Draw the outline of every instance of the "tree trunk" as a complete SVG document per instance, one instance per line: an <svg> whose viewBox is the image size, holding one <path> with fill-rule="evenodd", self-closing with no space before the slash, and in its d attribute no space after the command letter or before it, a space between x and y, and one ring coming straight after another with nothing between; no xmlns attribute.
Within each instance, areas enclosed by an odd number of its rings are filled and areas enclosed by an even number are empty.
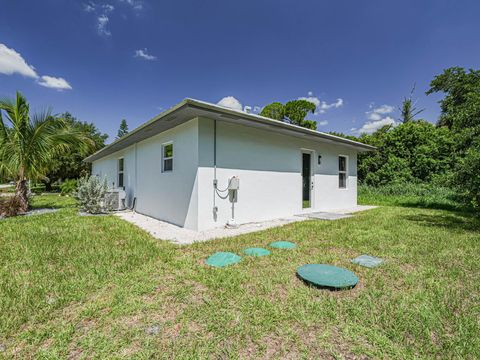
<svg viewBox="0 0 480 360"><path fill-rule="evenodd" d="M20 204L19 211L22 212L27 212L29 208L28 199L28 193L27 180L19 180L16 184L16 191L15 195L19 200Z"/></svg>

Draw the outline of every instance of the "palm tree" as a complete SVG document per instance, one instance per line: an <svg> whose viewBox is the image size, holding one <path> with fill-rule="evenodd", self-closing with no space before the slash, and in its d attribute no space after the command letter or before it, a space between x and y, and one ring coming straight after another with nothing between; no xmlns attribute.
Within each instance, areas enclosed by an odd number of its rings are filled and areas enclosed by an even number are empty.
<svg viewBox="0 0 480 360"><path fill-rule="evenodd" d="M15 99L6 99L0 100L0 175L14 179L16 183L15 194L20 202L19 211L24 212L28 210L28 181L44 179L54 156L75 146L81 148L93 145L90 139L82 132L69 126L65 121L52 115L49 110L40 113L30 114L29 107L25 97L18 91ZM7 120L8 126L3 118Z"/></svg>
<svg viewBox="0 0 480 360"><path fill-rule="evenodd" d="M399 107L400 113L401 111L401 116L400 120L404 123L410 122L411 121L415 121L415 117L424 111L426 109L417 109L416 106L416 101L413 100L413 94L415 90L416 84L414 84L412 89L408 98L405 97L401 107Z"/></svg>

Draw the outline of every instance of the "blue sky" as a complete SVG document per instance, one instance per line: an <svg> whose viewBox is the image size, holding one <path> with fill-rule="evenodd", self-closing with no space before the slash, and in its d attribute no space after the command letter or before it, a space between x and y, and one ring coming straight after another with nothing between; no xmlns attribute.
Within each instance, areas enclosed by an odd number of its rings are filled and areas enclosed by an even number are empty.
<svg viewBox="0 0 480 360"><path fill-rule="evenodd" d="M358 1L334 0L258 1L203 0L175 1L134 0L79 1L67 0L0 0L0 97L12 97L17 89L25 94L35 110L51 106L56 114L67 110L82 120L93 122L113 139L122 118L126 118L131 129L187 97L215 103L226 97L222 103L234 107L261 107L273 101L285 101L305 97L319 105L317 113L309 117L318 121L318 130L351 133L371 131L382 124L395 121L398 117L397 107L416 82L418 106L426 109L422 117L435 122L439 113L438 96L424 96L432 77L451 65L479 69L480 53L480 1L413 0L391 1L380 0Z"/></svg>

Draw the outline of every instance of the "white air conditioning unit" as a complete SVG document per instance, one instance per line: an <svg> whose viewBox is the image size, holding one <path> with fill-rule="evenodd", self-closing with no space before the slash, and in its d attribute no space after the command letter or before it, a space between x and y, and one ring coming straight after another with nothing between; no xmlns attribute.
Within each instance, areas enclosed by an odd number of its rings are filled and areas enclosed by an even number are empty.
<svg viewBox="0 0 480 360"><path fill-rule="evenodd" d="M121 188L110 189L106 194L105 197L106 206L110 209L117 211L123 210L127 207L125 205L126 195L126 191Z"/></svg>

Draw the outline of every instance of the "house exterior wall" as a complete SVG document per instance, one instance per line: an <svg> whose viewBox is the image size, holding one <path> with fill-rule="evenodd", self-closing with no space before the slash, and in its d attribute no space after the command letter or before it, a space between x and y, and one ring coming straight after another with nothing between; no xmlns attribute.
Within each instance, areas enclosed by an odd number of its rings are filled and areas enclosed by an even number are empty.
<svg viewBox="0 0 480 360"><path fill-rule="evenodd" d="M107 176L109 186L118 187L118 181L117 176L118 172L117 165L118 158L123 156L125 160L124 184L127 195L127 205L131 207L134 197L136 197L136 211L177 225L192 229L197 229L197 222L198 200L196 179L198 164L198 119L193 119L174 128L140 142L123 150L93 162L92 171L93 175ZM173 172L162 172L162 145L169 142L173 142Z"/></svg>
<svg viewBox="0 0 480 360"><path fill-rule="evenodd" d="M238 224L291 216L302 212L302 151L307 150L312 152L312 178L314 185L312 192L312 207L306 211L342 209L356 205L357 197L357 152L344 146L315 142L246 126L217 121L217 165L216 174L219 189L226 188L230 177L237 176L241 179L238 200L234 207L234 217ZM232 206L228 199L222 199L215 194L213 186L214 172L214 121L207 118L195 118L181 125L147 139L116 153L93 162L92 173L107 178L110 186L118 187L117 170L117 159L124 156L125 162L124 181L128 206L132 205L133 197L137 198L136 211L195 231L224 226L232 216ZM173 172L162 172L162 144L173 141L174 147ZM338 155L348 156L348 172L347 189L338 189ZM319 155L323 156L319 165L317 160ZM215 214L214 205L219 209Z"/></svg>
<svg viewBox="0 0 480 360"><path fill-rule="evenodd" d="M253 222L295 215L305 211L342 209L356 205L357 201L356 176L356 151L340 146L319 143L254 128L223 122L217 122L217 171L218 187L222 189L227 187L229 177L236 176L240 177L240 188L238 192L238 200L234 208L235 219L237 223ZM214 177L213 159L214 129L213 120L201 118L199 122L199 160L198 179L199 229L206 229L225 225L232 215L231 203L216 196L214 201L213 181ZM302 209L302 150L312 151L312 178L314 185L312 192L312 207L307 210ZM348 177L346 189L338 189L338 155L348 155ZM216 218L213 214L213 206L219 207ZM318 166L318 155L322 156L321 164Z"/></svg>

